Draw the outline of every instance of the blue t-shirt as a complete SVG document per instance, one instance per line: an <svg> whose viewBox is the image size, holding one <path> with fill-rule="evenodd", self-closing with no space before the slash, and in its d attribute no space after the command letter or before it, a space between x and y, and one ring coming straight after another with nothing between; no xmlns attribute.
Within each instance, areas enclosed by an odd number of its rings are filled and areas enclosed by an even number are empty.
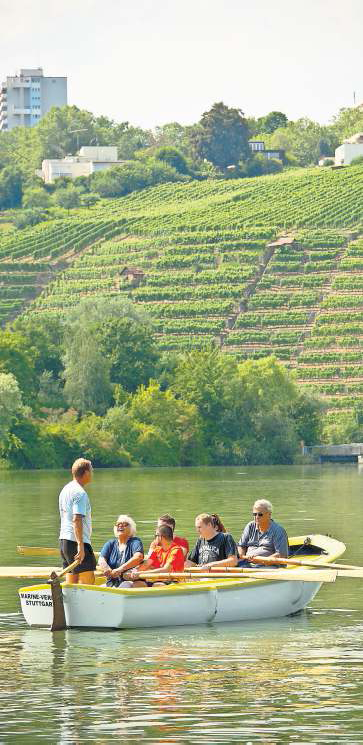
<svg viewBox="0 0 363 745"><path fill-rule="evenodd" d="M285 529L277 523L271 520L271 524L267 531L261 532L253 521L247 524L243 532L238 545L246 550L246 557L252 554L260 556L268 556L273 554L279 552L283 558L288 557L288 538Z"/></svg>
<svg viewBox="0 0 363 745"><path fill-rule="evenodd" d="M92 530L91 515L91 505L87 494L83 487L75 480L70 481L61 491L59 497L59 508L61 521L60 534L60 539L67 539L72 541L76 541L73 520L74 515L82 515L83 539L83 543L90 543Z"/></svg>
<svg viewBox="0 0 363 745"><path fill-rule="evenodd" d="M115 569L130 560L135 553L139 552L144 554L143 544L139 538L135 536L131 536L126 543L124 551L121 550L119 542L117 538L107 541L102 548L100 554L106 561L111 569ZM122 576L115 578L110 578L106 581L107 586L118 586L123 581Z"/></svg>

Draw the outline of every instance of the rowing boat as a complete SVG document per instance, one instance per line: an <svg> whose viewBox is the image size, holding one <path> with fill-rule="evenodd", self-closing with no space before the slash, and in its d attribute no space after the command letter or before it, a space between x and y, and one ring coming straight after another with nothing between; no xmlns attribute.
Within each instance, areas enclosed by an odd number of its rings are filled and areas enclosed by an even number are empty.
<svg viewBox="0 0 363 745"><path fill-rule="evenodd" d="M104 578L96 577L96 585L73 585L65 583L61 584L67 627L122 629L185 625L207 623L254 620L286 616L303 610L314 597L321 587L322 581L314 581L315 568L308 566L299 571L303 579L280 580L232 576L225 579L194 579L164 586L126 589L104 587ZM333 562L345 552L345 545L337 540L321 535L298 536L289 540L292 556L298 556L300 560L306 558L319 569L319 564ZM19 591L22 611L26 621L31 626L49 627L52 623L53 613L51 589L49 584L37 584L32 586L22 587ZM294 569L288 566L284 571L288 574Z"/></svg>

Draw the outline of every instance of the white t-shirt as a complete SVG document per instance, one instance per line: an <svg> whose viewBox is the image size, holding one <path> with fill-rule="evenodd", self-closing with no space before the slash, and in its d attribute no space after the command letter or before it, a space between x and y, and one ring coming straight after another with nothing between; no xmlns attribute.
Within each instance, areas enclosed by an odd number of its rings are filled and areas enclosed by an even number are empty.
<svg viewBox="0 0 363 745"><path fill-rule="evenodd" d="M83 543L90 543L92 530L91 515L91 505L87 494L83 487L75 480L73 480L65 485L59 496L59 508L61 521L60 534L60 539L67 539L72 541L76 541L74 530L73 515L82 515L83 539Z"/></svg>

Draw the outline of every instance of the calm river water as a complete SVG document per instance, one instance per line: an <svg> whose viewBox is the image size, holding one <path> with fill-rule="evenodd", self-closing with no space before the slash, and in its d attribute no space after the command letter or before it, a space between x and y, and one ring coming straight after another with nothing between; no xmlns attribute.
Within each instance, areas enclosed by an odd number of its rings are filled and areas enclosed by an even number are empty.
<svg viewBox="0 0 363 745"><path fill-rule="evenodd" d="M363 581L344 579L323 587L306 613L285 619L242 624L225 624L133 631L68 631L55 633L27 628L20 613L16 589L25 582L0 580L0 743L107 743L113 741L163 743L363 743ZM218 511L236 539L249 518L254 499L266 497L274 503L276 519L284 524L291 536L312 532L329 533L347 544L346 561L363 565L362 514L363 471L356 466L249 467L182 469L97 470L89 492L93 508L94 533L93 544L97 550L111 535L114 518L121 512L129 512L137 521L138 533L147 545L153 534L155 517L166 510L176 516L178 533L194 540L194 516L203 510ZM58 529L57 496L68 475L61 472L0 472L0 564L24 564L24 558L16 555L16 544L56 546ZM29 563L46 563L38 559L28 559Z"/></svg>

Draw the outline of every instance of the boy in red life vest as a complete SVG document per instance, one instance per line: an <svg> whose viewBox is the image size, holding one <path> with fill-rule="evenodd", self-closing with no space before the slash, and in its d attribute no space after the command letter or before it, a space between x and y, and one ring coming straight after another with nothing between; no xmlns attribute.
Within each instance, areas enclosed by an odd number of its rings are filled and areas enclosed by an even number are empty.
<svg viewBox="0 0 363 745"><path fill-rule="evenodd" d="M182 572L184 568L184 564L185 558L182 549L173 540L173 533L172 529L169 525L163 524L157 528L155 535L155 546L152 552L146 560L136 568L131 571L130 577L133 582L133 587L144 586L152 580L147 583L143 580L138 579L139 574L146 571L157 575L160 571L165 572Z"/></svg>

